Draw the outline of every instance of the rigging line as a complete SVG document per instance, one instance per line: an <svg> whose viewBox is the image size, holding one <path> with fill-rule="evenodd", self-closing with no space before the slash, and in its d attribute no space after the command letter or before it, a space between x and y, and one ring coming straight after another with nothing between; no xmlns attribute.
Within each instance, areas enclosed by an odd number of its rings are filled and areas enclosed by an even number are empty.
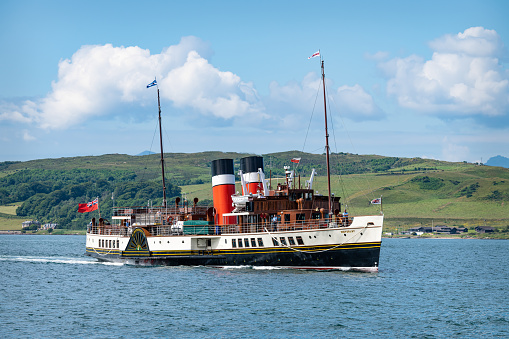
<svg viewBox="0 0 509 339"><path fill-rule="evenodd" d="M321 85L320 81L318 86L312 111L308 125L304 142L302 149L302 152L305 152L304 151L308 136L312 120L316 106L316 105L320 91Z"/></svg>
<svg viewBox="0 0 509 339"><path fill-rule="evenodd" d="M150 157L148 157L146 158L145 159L144 166L142 166L146 169L142 172L142 176L141 180L142 180L146 179L144 178L148 171L148 167L147 166L149 159L147 159ZM151 144L149 150L149 152L152 152L152 149L156 133L157 133L158 122L156 122L156 127L155 127L153 136Z"/></svg>
<svg viewBox="0 0 509 339"><path fill-rule="evenodd" d="M327 249L321 250L310 250L308 251L304 250L300 250L298 249L285 244L283 244L274 236L269 232L265 226L264 227L265 230L273 240L276 240L276 243L279 243L285 247L294 251L304 253L318 253L327 252L335 249L341 246L350 241L356 236L364 232L367 227L367 223L359 232L355 233L349 238L335 246Z"/></svg>
<svg viewBox="0 0 509 339"><path fill-rule="evenodd" d="M163 125L163 129L167 139L171 153L174 153L175 152L172 145L171 140L169 137L167 130L166 130Z"/></svg>
<svg viewBox="0 0 509 339"><path fill-rule="evenodd" d="M336 137L335 130L334 126L333 111L330 107L330 100L328 104L329 105L330 119L333 137L334 144L336 153L336 158L339 170L337 181L341 190L341 196L345 198L346 205L348 205L349 199L349 197L346 192L345 188L345 184L343 180L342 179L342 171L343 169L339 160L338 149ZM334 100L332 96L331 95L331 99L334 103ZM327 97L329 96L327 90ZM339 109L336 110L339 112ZM339 116L341 116L340 113Z"/></svg>
<svg viewBox="0 0 509 339"><path fill-rule="evenodd" d="M368 187L368 193L363 193L362 196L366 198L369 201L373 200L369 198L368 195L370 192L371 194L375 191L371 188L370 181L367 177L367 175L364 171L363 173L360 173L363 177ZM345 123L341 115L339 115L340 120L343 126L344 126L345 132L354 152L358 153L353 143ZM361 189L357 182L358 181L353 180L352 181L356 186L357 192L362 192L366 190ZM332 101L335 105L336 104L333 98L332 97Z"/></svg>

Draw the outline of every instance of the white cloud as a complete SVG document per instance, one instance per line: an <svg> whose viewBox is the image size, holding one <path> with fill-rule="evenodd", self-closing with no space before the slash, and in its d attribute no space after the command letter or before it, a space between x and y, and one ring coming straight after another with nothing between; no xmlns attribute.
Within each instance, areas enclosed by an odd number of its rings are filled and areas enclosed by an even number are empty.
<svg viewBox="0 0 509 339"><path fill-rule="evenodd" d="M456 35L447 34L431 42L430 45L436 52L443 53L460 53L472 56L481 57L501 57L503 52L503 45L499 36L495 30L489 30L482 27L472 27L467 29L462 34L461 32Z"/></svg>
<svg viewBox="0 0 509 339"><path fill-rule="evenodd" d="M388 78L387 87L388 94L396 97L401 106L425 112L460 116L469 115L498 116L506 115L509 109L509 71L502 66L499 59L503 55L504 48L498 35L495 31L485 29L481 27L473 27L455 35L446 35L431 42L430 46L434 51L431 60L425 60L418 56L413 55L405 58L395 58L386 62L382 62L378 65L385 73Z"/></svg>
<svg viewBox="0 0 509 339"><path fill-rule="evenodd" d="M469 147L460 145L452 141L450 141L448 137L444 137L442 141L442 159L446 161L456 162L465 161L470 158L470 151Z"/></svg>
<svg viewBox="0 0 509 339"><path fill-rule="evenodd" d="M274 102L279 102L291 107L295 110L307 113L316 105L323 106L321 87L321 78L315 73L308 73L304 78L300 84L296 82L291 82L286 85L282 86L275 82L270 83L270 99ZM353 86L341 86L335 91L331 91L332 83L327 80L328 95L341 115L356 120L379 119L385 114L376 105L371 95L366 92L363 87L357 84Z"/></svg>
<svg viewBox="0 0 509 339"><path fill-rule="evenodd" d="M365 91L360 85L357 84L353 86L340 86L335 94L335 100L339 105L340 112L341 114L354 120L365 120L369 119L378 120L382 118L385 114L374 102L372 96Z"/></svg>
<svg viewBox="0 0 509 339"><path fill-rule="evenodd" d="M43 128L52 129L64 129L82 122L95 116L114 114L115 108L123 104L143 105L154 99L154 92L146 89L146 85L157 76L163 98L171 99L179 107L190 107L202 113L222 118L230 118L264 110L251 83L243 83L240 78L231 72L223 72L214 67L203 57L211 54L208 44L195 37L184 37L178 45L167 47L159 54L151 54L150 51L136 46L124 47L115 47L110 44L89 46L83 46L69 59L59 61L58 80L52 83L52 90L46 97L36 101L27 101L21 106L5 105L0 106L0 119L28 123L32 122Z"/></svg>
<svg viewBox="0 0 509 339"><path fill-rule="evenodd" d="M166 87L165 96L170 99L178 106L190 106L204 113L227 119L237 116L241 116L247 113L259 112L263 110L262 106L258 102L258 96L252 84L246 83L241 81L240 77L230 72L222 72L213 67L207 60L203 58L195 51L190 51L186 61L182 66L172 69L161 82L161 87Z"/></svg>
<svg viewBox="0 0 509 339"><path fill-rule="evenodd" d="M27 141L31 141L36 140L36 138L30 134L28 130L24 129L26 130L23 130L23 140Z"/></svg>

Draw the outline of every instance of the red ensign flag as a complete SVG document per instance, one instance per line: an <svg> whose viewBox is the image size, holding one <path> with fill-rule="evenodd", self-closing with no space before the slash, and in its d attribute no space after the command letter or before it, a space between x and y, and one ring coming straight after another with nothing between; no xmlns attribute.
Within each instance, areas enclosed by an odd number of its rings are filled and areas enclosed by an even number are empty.
<svg viewBox="0 0 509 339"><path fill-rule="evenodd" d="M78 212L81 213L89 212L94 211L98 209L98 198L96 198L96 199L92 201L85 204L79 204Z"/></svg>

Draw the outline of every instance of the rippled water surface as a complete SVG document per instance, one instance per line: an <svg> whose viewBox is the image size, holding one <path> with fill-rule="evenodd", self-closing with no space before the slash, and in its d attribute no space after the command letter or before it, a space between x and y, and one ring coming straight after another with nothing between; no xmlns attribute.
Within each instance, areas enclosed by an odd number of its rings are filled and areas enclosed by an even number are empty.
<svg viewBox="0 0 509 339"><path fill-rule="evenodd" d="M379 273L321 272L247 268L219 269L199 267L140 267L117 264L105 264L84 256L85 236L22 236L0 235L0 292L1 336L9 338L29 337L34 338L186 338L251 337L258 338L317 337L397 337L401 338L490 337L509 337L509 271L508 267L509 241L425 239L383 239Z"/></svg>

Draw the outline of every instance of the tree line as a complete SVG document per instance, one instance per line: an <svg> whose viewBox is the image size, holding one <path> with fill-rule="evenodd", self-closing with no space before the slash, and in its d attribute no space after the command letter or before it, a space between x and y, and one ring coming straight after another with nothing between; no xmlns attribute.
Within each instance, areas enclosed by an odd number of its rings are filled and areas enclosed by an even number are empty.
<svg viewBox="0 0 509 339"><path fill-rule="evenodd" d="M162 185L158 182L146 180L138 181L135 173L130 171L81 169L61 170L26 169L4 177L0 179L0 204L4 205L9 203L22 202L21 206L17 208L16 215L38 219L41 223L49 222L56 223L62 228L80 229L85 227L93 212L89 213L78 213L78 204L88 202L99 196L99 205L105 216L109 216L112 206L145 206L149 201L153 205L162 205ZM180 188L171 184L167 184L167 198L181 196Z"/></svg>

